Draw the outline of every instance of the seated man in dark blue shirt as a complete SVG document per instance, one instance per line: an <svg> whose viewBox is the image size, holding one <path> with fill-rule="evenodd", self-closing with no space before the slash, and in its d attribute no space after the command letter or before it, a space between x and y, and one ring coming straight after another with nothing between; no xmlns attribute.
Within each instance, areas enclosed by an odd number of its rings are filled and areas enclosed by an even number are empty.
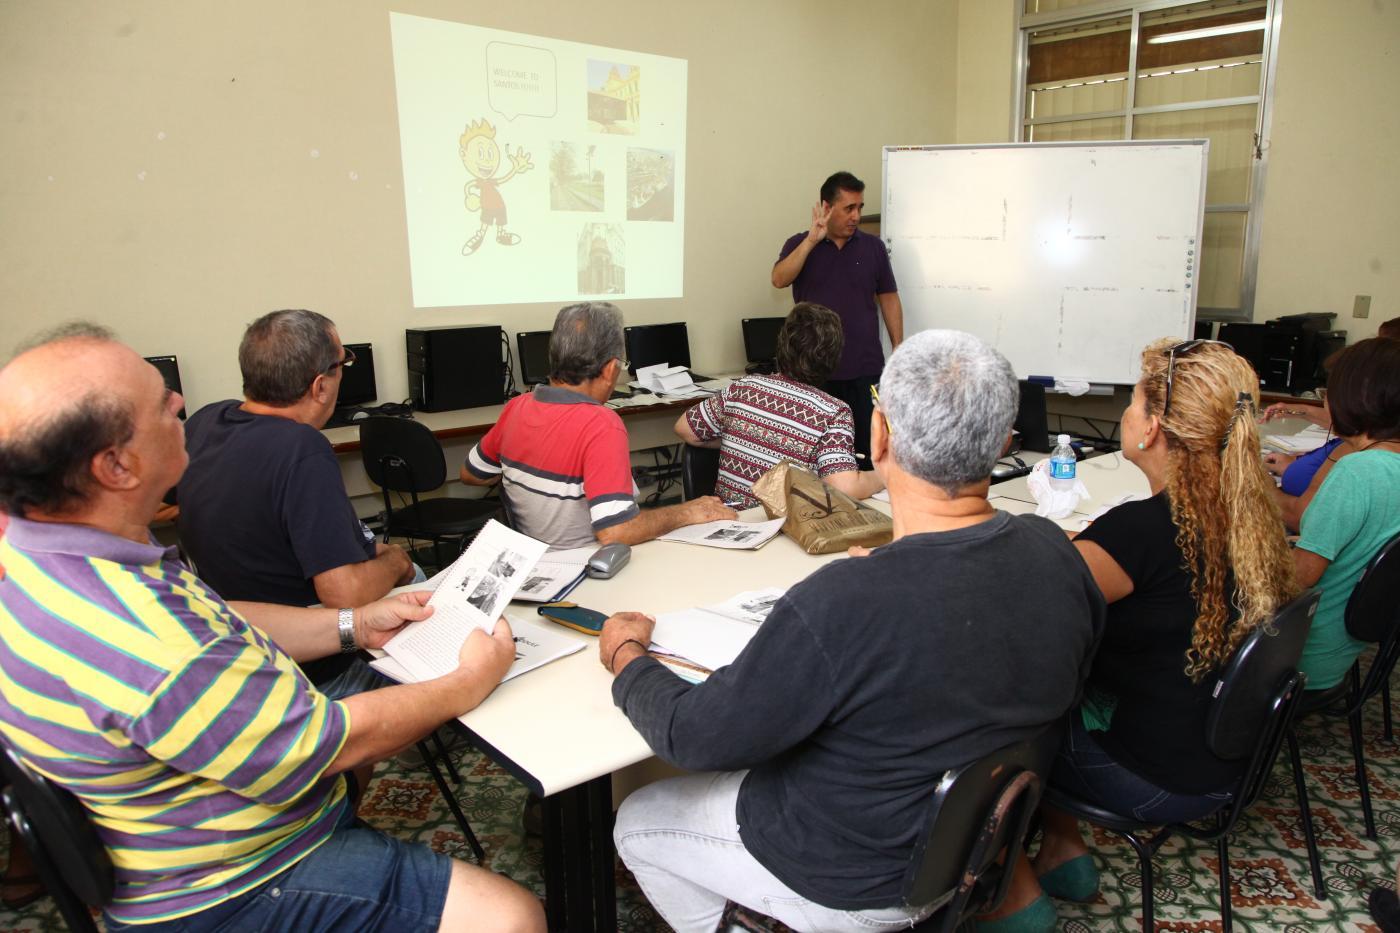
<svg viewBox="0 0 1400 933"><path fill-rule="evenodd" d="M335 453L320 430L333 412L344 368L354 359L343 347L332 321L310 310L286 310L269 313L248 326L238 351L245 398L209 404L190 417L185 429L190 465L178 486L180 538L202 578L227 599L294 605L357 606L378 598L415 577L416 569L401 547L379 544L357 516L347 496ZM377 675L351 657L333 657L303 665L309 677L326 692L338 695L378 684ZM356 669L362 682L336 684Z"/></svg>
<svg viewBox="0 0 1400 933"><path fill-rule="evenodd" d="M872 418L872 456L890 494L895 540L865 557L828 564L788 592L737 659L698 686L688 685L646 655L653 620L632 612L609 618L600 637L601 661L615 673L614 699L660 757L680 767L705 773L663 781L636 791L619 810L615 833L618 851L661 916L677 931L713 931L727 899L744 904L799 929L858 930L906 928L930 913L936 904L903 905L900 886L944 771L1036 734L1062 717L1075 703L1104 621L1105 606L1091 575L1063 532L1046 519L997 512L987 500L990 472L1009 435L1018 399L1017 381L1006 359L976 338L954 331L926 331L909 338L892 354L881 379L882 401Z"/></svg>

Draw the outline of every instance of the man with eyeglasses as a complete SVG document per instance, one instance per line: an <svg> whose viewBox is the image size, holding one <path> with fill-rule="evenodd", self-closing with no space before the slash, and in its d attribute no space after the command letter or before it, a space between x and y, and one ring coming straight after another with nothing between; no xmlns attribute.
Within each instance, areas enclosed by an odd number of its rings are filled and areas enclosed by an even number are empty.
<svg viewBox="0 0 1400 933"><path fill-rule="evenodd" d="M344 370L355 363L353 354L342 346L333 321L311 310L284 310L268 313L248 326L238 350L245 399L210 403L189 418L185 431L190 464L178 486L180 540L205 582L227 599L302 606L318 603L331 607L354 607L381 597L393 587L411 582L419 572L401 546L378 543L350 504L333 450L320 430L333 412ZM330 696L346 696L383 682L362 662L349 653L303 664L306 674Z"/></svg>

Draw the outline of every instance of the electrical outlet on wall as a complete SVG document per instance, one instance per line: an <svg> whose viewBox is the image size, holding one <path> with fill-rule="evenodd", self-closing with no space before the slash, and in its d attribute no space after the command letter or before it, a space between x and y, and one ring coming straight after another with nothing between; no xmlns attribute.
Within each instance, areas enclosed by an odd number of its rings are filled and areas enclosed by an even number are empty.
<svg viewBox="0 0 1400 933"><path fill-rule="evenodd" d="M1371 296L1367 295L1358 295L1354 297L1353 312L1353 318L1362 319L1368 318L1371 304Z"/></svg>

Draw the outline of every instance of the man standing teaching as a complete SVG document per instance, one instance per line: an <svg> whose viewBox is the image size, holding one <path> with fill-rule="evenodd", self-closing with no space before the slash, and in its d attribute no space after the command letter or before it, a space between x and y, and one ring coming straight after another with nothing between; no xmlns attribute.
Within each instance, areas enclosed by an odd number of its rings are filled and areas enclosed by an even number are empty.
<svg viewBox="0 0 1400 933"><path fill-rule="evenodd" d="M791 236L783 245L770 277L775 288L793 287L793 302L813 302L833 309L842 319L845 343L840 362L823 389L851 406L855 430L855 451L863 457L861 469L869 469L871 399L870 388L879 381L884 361L877 321L882 318L893 348L903 340L903 312L888 254L880 238L858 230L863 203L864 182L844 170L830 176L821 187L820 200L813 208L810 230Z"/></svg>

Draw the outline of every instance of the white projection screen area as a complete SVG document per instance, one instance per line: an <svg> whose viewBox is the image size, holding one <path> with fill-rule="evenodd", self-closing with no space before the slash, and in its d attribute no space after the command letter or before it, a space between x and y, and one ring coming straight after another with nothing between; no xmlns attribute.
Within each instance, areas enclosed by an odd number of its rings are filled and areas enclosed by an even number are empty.
<svg viewBox="0 0 1400 933"><path fill-rule="evenodd" d="M413 295L415 307L567 301L606 296L614 299L676 297L682 295L687 63L683 60L390 13Z"/></svg>

